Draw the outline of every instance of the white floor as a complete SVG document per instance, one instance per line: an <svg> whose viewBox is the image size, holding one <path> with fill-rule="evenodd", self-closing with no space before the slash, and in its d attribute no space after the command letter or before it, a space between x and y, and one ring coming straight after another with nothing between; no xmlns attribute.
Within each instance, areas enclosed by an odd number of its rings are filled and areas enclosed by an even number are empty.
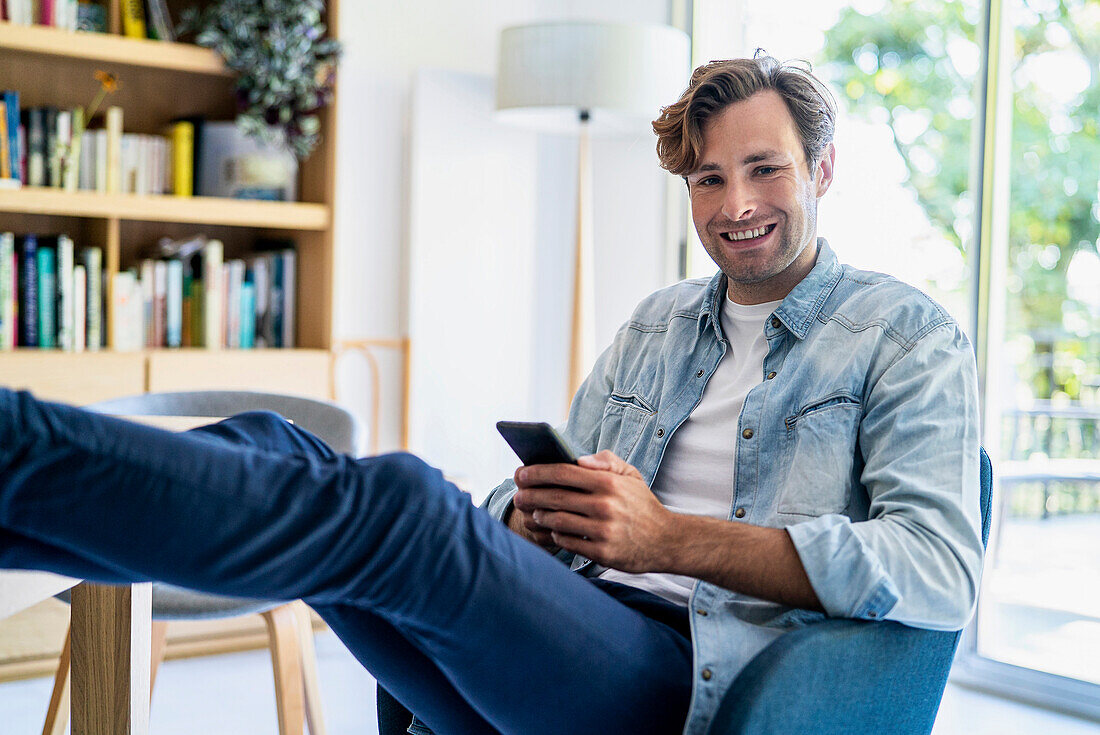
<svg viewBox="0 0 1100 735"><path fill-rule="evenodd" d="M150 735L273 735L277 733L270 665L266 652L251 652L208 658L166 662L160 672L151 712ZM1100 724L1044 711L948 685L933 735L1100 735ZM328 735L374 735L377 730L373 681L334 636L325 633L316 639ZM38 679L0 685L0 732L4 735L39 735L49 696L51 680Z"/></svg>

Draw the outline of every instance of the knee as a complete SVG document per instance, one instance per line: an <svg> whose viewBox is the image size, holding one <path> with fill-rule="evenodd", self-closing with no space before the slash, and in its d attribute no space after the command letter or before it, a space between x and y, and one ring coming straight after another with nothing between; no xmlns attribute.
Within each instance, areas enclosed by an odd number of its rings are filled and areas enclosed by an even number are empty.
<svg viewBox="0 0 1100 735"><path fill-rule="evenodd" d="M443 476L439 471L411 453L403 452L392 452L360 461L370 464L371 468L381 480L410 489L425 488L441 481Z"/></svg>

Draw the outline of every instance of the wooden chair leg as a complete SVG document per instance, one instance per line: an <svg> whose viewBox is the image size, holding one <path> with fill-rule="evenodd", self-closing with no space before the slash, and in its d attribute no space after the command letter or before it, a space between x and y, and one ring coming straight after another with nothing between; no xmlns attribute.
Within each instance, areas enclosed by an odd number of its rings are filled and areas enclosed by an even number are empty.
<svg viewBox="0 0 1100 735"><path fill-rule="evenodd" d="M155 620L152 622L151 635L150 682L150 700L154 688L159 667L164 660L166 649L166 636L168 625L167 621L159 621Z"/></svg>
<svg viewBox="0 0 1100 735"><path fill-rule="evenodd" d="M70 710L70 666L71 644L71 630L67 630L57 668L54 684L43 730L43 735L64 735L68 722Z"/></svg>
<svg viewBox="0 0 1100 735"><path fill-rule="evenodd" d="M297 617L291 604L286 604L262 613L267 628L274 673L277 711L280 735L303 735L304 725L304 709L301 660Z"/></svg>
<svg viewBox="0 0 1100 735"><path fill-rule="evenodd" d="M312 623L309 609L301 600L291 603L297 619L302 667L302 675L306 721L311 735L326 735L322 713L322 706Z"/></svg>

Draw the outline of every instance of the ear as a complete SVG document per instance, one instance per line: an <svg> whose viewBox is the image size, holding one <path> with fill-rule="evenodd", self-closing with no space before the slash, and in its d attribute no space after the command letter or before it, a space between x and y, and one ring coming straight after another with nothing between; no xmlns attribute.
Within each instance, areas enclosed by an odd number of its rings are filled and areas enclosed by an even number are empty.
<svg viewBox="0 0 1100 735"><path fill-rule="evenodd" d="M816 197L821 198L829 188L831 184L833 177L835 157L835 147L831 142L822 154L821 159L815 168L816 190Z"/></svg>

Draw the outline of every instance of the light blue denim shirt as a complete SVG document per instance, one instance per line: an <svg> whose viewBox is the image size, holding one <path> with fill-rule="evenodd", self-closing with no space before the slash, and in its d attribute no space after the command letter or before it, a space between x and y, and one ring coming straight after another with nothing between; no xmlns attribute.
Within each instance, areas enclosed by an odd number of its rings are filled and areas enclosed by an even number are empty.
<svg viewBox="0 0 1100 735"><path fill-rule="evenodd" d="M787 530L828 617L894 620L917 627L954 631L966 625L975 605L982 561L979 502L979 428L976 371L972 347L953 318L923 293L888 276L843 266L822 238L815 268L781 303L763 329L769 345L759 384L749 392L738 420L735 484L728 520ZM647 297L618 333L574 398L563 433L580 454L609 449L632 464L651 485L668 442L699 402L705 386L728 348L718 319L727 281L721 272L709 280L684 281ZM696 675L685 734L703 735L733 679L758 652L787 630L821 619L821 614L789 608L698 581L689 600ZM516 488L509 480L493 491L485 503L490 513L503 520ZM573 568L592 575L595 564L563 555Z"/></svg>

